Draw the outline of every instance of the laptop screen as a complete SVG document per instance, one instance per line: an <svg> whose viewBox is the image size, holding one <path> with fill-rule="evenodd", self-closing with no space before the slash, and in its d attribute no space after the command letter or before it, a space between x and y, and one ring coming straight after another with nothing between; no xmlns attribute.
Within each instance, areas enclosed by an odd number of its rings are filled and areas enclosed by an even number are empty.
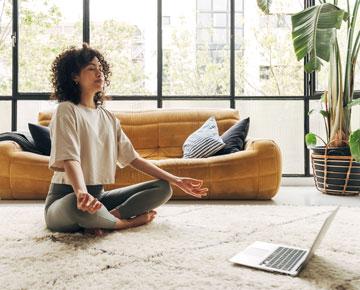
<svg viewBox="0 0 360 290"><path fill-rule="evenodd" d="M315 251L317 249L329 227L335 216L340 206L337 207L337 208L333 210L331 214L327 217L323 224L323 225L311 247L309 254L304 262L304 264L306 264L310 258L311 258Z"/></svg>

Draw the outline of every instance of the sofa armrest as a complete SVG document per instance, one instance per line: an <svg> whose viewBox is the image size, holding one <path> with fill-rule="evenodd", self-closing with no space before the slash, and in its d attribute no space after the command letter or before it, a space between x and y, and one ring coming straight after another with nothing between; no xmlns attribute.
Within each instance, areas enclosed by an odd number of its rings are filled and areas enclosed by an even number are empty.
<svg viewBox="0 0 360 290"><path fill-rule="evenodd" d="M8 155L12 152L21 151L23 151L20 145L13 141L7 140L9 141L0 141L0 157L2 157L5 155L3 154Z"/></svg>
<svg viewBox="0 0 360 290"><path fill-rule="evenodd" d="M32 152L24 151L20 151L18 152L13 152L12 155L12 163L21 164L34 165L38 165L43 167L46 166L47 168L49 161L49 156L38 154Z"/></svg>
<svg viewBox="0 0 360 290"><path fill-rule="evenodd" d="M0 176L3 175L9 176L9 167L11 163L22 163L35 164L39 164L43 165L49 162L49 156L42 155L31 152L25 151L22 150L21 146L14 141L0 141Z"/></svg>
<svg viewBox="0 0 360 290"><path fill-rule="evenodd" d="M282 174L282 160L280 148L275 141L269 139L249 138L246 143L244 150L235 153L224 155L209 157L211 172L211 178L218 187L216 191L221 191L222 186L224 192L229 191L234 188L238 188L240 192L243 188L242 196L247 199L271 199L278 191L280 187ZM210 158L218 158L212 161ZM235 194L230 192L231 196Z"/></svg>
<svg viewBox="0 0 360 290"><path fill-rule="evenodd" d="M0 141L0 176L9 176L9 168L11 160L15 152L21 152L22 150L21 146L14 141Z"/></svg>
<svg viewBox="0 0 360 290"><path fill-rule="evenodd" d="M0 194L0 198L3 199L12 199L13 197L11 193L10 182L10 166L14 153L19 152L23 151L22 150L21 146L15 142L10 140L8 141L0 141Z"/></svg>
<svg viewBox="0 0 360 290"><path fill-rule="evenodd" d="M264 180L268 178L273 178L275 179L273 183L274 186L272 198L278 190L280 186L282 174L282 169L283 165L281 149L275 141L270 139L250 139L246 147L246 150L252 150L256 152L257 157L259 164L259 171L260 175L263 179L262 181L266 183L268 181ZM264 190L267 191L266 186L264 186ZM260 180L260 187L261 185L261 178Z"/></svg>
<svg viewBox="0 0 360 290"><path fill-rule="evenodd" d="M42 194L47 191L52 172L48 168L49 156L46 156L22 150L20 145L13 141L0 141L0 199L35 199L42 198Z"/></svg>

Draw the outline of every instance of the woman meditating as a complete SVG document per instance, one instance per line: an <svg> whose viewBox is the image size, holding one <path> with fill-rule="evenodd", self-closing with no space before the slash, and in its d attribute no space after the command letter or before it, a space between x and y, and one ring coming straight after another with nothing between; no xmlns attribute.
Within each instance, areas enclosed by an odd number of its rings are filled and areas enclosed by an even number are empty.
<svg viewBox="0 0 360 290"><path fill-rule="evenodd" d="M52 65L51 81L53 88L52 99L56 99L59 103L49 125L51 140L51 150L49 164L49 168L54 171L45 204L45 219L48 230L62 232L72 232L81 230L99 235L103 234L102 229L119 230L146 224L152 221L157 213L154 209L167 202L172 194L172 185L177 186L186 193L199 198L207 194L208 188L202 188L203 181L187 177L179 177L163 170L140 156L135 150L131 142L122 129L119 120L108 110L103 105L105 98L104 90L109 84L110 69L108 63L99 51L83 44L82 48L77 49L73 47L58 55ZM143 182L105 192L103 184L114 184L117 161L121 169L129 165L157 179Z"/></svg>

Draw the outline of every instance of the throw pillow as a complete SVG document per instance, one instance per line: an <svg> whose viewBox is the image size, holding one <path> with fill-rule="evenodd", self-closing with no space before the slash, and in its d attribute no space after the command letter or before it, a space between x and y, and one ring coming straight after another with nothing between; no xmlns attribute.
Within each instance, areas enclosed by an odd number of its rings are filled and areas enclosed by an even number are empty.
<svg viewBox="0 0 360 290"><path fill-rule="evenodd" d="M226 145L220 150L213 155L220 155L232 153L239 151L244 150L245 140L247 136L249 128L250 119L248 116L248 118L241 120L236 123L225 132L221 135L222 140L224 141Z"/></svg>
<svg viewBox="0 0 360 290"><path fill-rule="evenodd" d="M34 124L30 123L28 123L28 127L35 144L37 148L43 155L47 155L50 156L51 146L50 131L48 127Z"/></svg>
<svg viewBox="0 0 360 290"><path fill-rule="evenodd" d="M8 132L0 133L0 141L13 141L17 143L22 149L22 150L38 154L42 154L37 148L30 133L27 131L11 131L13 132Z"/></svg>
<svg viewBox="0 0 360 290"><path fill-rule="evenodd" d="M225 144L219 135L218 129L215 117L211 116L202 126L191 134L185 141L183 145L183 158L201 158L210 156L225 146Z"/></svg>

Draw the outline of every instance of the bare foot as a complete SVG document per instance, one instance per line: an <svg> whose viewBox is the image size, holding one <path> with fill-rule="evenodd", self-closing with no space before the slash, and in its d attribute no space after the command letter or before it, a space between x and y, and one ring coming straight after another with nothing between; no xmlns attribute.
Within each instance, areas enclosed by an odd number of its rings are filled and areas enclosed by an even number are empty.
<svg viewBox="0 0 360 290"><path fill-rule="evenodd" d="M132 218L126 219L120 219L118 223L117 222L118 229L123 229L127 228L140 226L151 222L155 217L155 216L157 213L155 210L151 210L150 212L142 214Z"/></svg>
<svg viewBox="0 0 360 290"><path fill-rule="evenodd" d="M110 211L109 212L113 215L119 219L121 219L121 217L118 209L114 208L116 209L114 209Z"/></svg>
<svg viewBox="0 0 360 290"><path fill-rule="evenodd" d="M97 236L101 236L105 235L105 234L104 230L96 228L85 228L84 230L84 234L91 234Z"/></svg>

